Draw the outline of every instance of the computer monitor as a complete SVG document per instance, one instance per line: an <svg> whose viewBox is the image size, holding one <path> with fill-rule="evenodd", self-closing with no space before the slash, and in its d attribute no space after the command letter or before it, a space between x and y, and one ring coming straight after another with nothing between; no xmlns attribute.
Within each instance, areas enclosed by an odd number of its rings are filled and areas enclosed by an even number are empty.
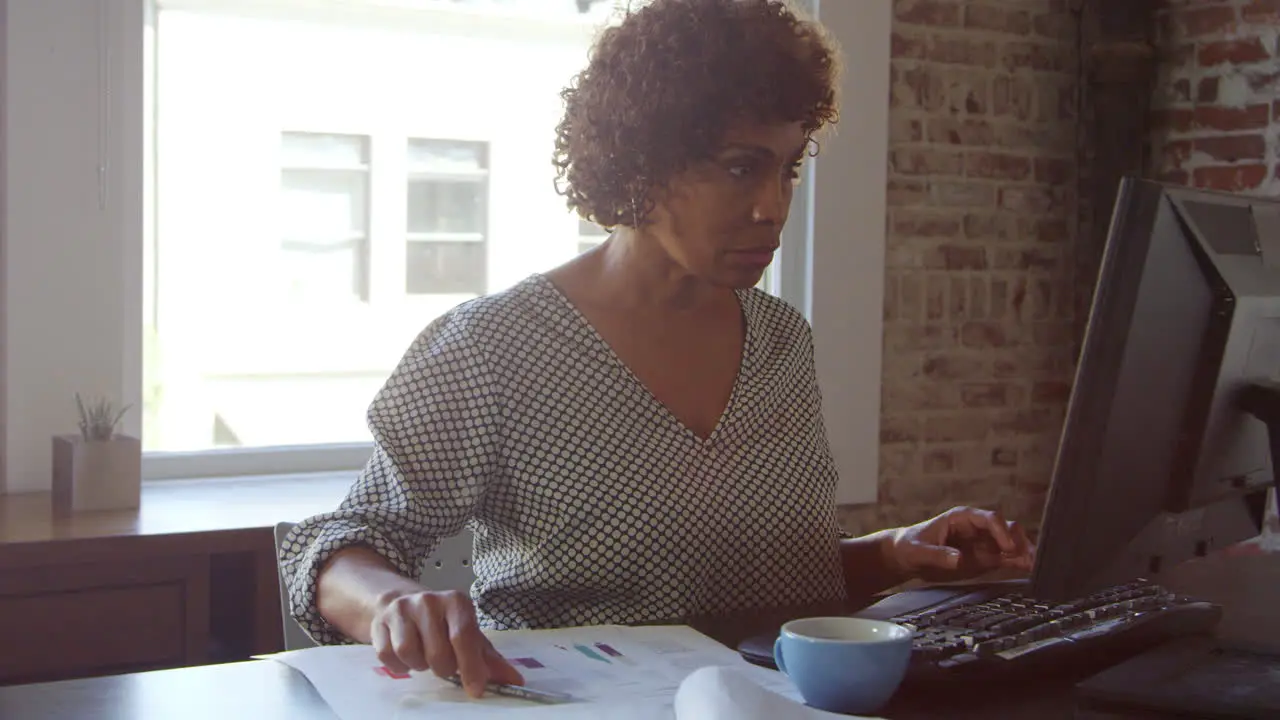
<svg viewBox="0 0 1280 720"><path fill-rule="evenodd" d="M1268 383L1280 376L1280 201L1171 186L1127 177L1119 187L1054 467L1030 584L1033 595L1059 601L1142 577L1154 580L1181 562L1258 535L1263 528L1267 489L1275 480L1266 416L1280 429L1280 388Z"/></svg>

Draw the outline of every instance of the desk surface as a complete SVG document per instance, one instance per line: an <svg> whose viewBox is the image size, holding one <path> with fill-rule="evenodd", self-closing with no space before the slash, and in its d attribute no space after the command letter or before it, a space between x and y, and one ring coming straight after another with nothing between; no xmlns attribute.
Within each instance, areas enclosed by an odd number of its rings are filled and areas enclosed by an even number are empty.
<svg viewBox="0 0 1280 720"><path fill-rule="evenodd" d="M272 660L237 663L36 684L0 687L0 717L30 720L154 720L250 717L271 720L336 720L309 682L299 673ZM1182 578L1167 578L1183 590L1223 602L1227 610L1221 635L1241 637L1249 633L1264 636L1276 632L1275 608L1280 602L1280 555L1256 557L1222 557L1186 565ZM1087 717L1091 720L1111 720L1105 716L1076 713L1072 690L1076 678L1049 679L1000 688L966 699L946 697L898 697L882 714L892 720L927 718L992 718L1049 720ZM745 633L756 632L761 624L773 625L779 618L756 615L751 623L728 617L718 622L694 623L697 628L729 645ZM795 609L778 613L793 615Z"/></svg>
<svg viewBox="0 0 1280 720"><path fill-rule="evenodd" d="M303 675L283 664L266 660L0 688L0 717L28 720L218 720L237 717L273 720L338 720ZM984 719L995 717L1010 720L1050 720L1073 718L1069 688L1061 688L1059 693L1024 692L984 703L951 704L938 699L915 706L905 706L885 713L890 720L924 718Z"/></svg>

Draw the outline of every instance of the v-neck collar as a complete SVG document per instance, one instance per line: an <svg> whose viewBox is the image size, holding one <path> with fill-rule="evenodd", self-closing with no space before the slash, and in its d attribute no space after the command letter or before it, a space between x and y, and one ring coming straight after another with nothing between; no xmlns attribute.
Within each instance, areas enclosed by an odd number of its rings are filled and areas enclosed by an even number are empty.
<svg viewBox="0 0 1280 720"><path fill-rule="evenodd" d="M743 342L737 371L728 400L710 434L705 437L698 434L676 416L631 369L580 310L551 280L541 273L536 273L531 276L557 299L559 307L570 316L574 327L583 341L601 350L609 359L610 363L627 377L630 385L661 413L665 420L678 429L682 435L700 447L714 446L723 436L739 412L740 401L753 367L756 343L756 323L754 301L749 290L734 290L743 324Z"/></svg>

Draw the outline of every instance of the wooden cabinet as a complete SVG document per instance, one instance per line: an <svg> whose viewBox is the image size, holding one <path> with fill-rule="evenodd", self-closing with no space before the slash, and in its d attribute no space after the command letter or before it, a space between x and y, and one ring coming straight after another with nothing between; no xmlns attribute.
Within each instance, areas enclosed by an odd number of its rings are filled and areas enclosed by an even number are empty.
<svg viewBox="0 0 1280 720"><path fill-rule="evenodd" d="M0 685L233 661L283 649L273 529L277 520L295 521L335 506L350 482L341 478L307 478L287 480L188 482L147 486L140 510L56 518L52 514L47 493L0 496Z"/></svg>

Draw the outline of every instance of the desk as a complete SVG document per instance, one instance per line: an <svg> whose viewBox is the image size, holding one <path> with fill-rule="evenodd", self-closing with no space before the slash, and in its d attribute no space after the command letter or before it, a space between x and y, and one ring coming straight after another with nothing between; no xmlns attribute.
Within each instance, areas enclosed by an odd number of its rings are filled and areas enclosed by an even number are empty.
<svg viewBox="0 0 1280 720"><path fill-rule="evenodd" d="M172 720L197 720L248 717L269 720L336 720L306 679L290 668L271 661L248 661L33 684L0 687L0 717L27 720ZM1226 637L1272 638L1280 628L1280 617L1271 608L1280 607L1280 556L1221 557L1187 564L1179 574L1162 579L1166 584L1222 602L1227 610L1221 634ZM1076 677L1060 677L1004 688L990 695L961 698L919 695L897 697L881 714L892 720L923 720L927 718L1027 720L1114 720L1111 716L1075 712L1072 690ZM766 628L775 628L786 617L825 609L811 606L736 617L708 618L691 622L695 628L727 644Z"/></svg>
<svg viewBox="0 0 1280 720"><path fill-rule="evenodd" d="M251 661L114 676L90 678L0 688L0 717L28 720L223 720L240 717L268 720L337 720L308 681L298 671L273 661ZM1069 693L1064 686L1056 695L1027 694L962 708L939 701L902 709L887 715L891 720L925 718L1028 720L1052 720L1072 718Z"/></svg>
<svg viewBox="0 0 1280 720"><path fill-rule="evenodd" d="M145 484L140 509L54 516L49 492L0 496L0 633L5 651L0 652L0 685L112 674L240 659L283 649L273 528L281 520L295 521L336 506L351 483L350 476L326 475L153 483Z"/></svg>

